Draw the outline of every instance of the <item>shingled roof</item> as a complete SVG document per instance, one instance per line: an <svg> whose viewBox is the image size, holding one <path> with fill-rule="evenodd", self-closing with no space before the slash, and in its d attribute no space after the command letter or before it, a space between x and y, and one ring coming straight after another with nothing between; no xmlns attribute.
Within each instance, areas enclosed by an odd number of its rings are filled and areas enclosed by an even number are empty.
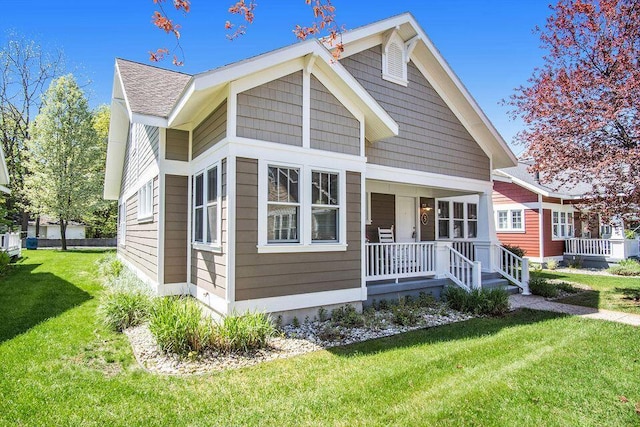
<svg viewBox="0 0 640 427"><path fill-rule="evenodd" d="M191 79L191 75L142 64L117 58L117 65L131 111L138 114L148 115L166 118Z"/></svg>

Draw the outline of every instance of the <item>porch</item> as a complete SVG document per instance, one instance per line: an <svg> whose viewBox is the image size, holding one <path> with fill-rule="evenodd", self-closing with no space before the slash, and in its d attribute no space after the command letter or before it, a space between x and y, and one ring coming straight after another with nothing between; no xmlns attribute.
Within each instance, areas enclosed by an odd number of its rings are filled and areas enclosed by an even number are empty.
<svg viewBox="0 0 640 427"><path fill-rule="evenodd" d="M22 244L20 236L20 232L8 232L10 233L0 234L0 252L5 252L11 257L17 256L18 258L21 254L21 246Z"/></svg>
<svg viewBox="0 0 640 427"><path fill-rule="evenodd" d="M564 252L565 258L570 257L581 257L587 261L593 261L616 262L630 258L636 258L640 257L640 238L633 239L615 238L604 239L584 238L570 238L565 241L565 248Z"/></svg>

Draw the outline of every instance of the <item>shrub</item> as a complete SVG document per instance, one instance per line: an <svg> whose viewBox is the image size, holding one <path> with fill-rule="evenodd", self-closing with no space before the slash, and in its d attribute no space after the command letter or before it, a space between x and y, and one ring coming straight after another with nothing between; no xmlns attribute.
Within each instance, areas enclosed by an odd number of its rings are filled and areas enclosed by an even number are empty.
<svg viewBox="0 0 640 427"><path fill-rule="evenodd" d="M557 286L552 283L548 282L544 277L534 276L530 278L529 284L529 288L531 292L535 295L539 295L548 298L552 298L558 296L558 290Z"/></svg>
<svg viewBox="0 0 640 427"><path fill-rule="evenodd" d="M419 307L426 308L432 307L436 305L436 301L433 295L429 293L430 294L428 294L424 292L420 292L418 297L417 304Z"/></svg>
<svg viewBox="0 0 640 427"><path fill-rule="evenodd" d="M118 260L116 254L108 254L103 257L97 261L99 274L106 280L110 280L118 277L122 274L124 266L120 260Z"/></svg>
<svg viewBox="0 0 640 427"><path fill-rule="evenodd" d="M363 326L364 322L363 316L357 312L354 306L350 305L346 305L332 310L331 315L332 323L337 326L352 327L356 327Z"/></svg>
<svg viewBox="0 0 640 427"><path fill-rule="evenodd" d="M518 246L514 245L503 244L502 247L508 251L512 253L521 258L525 256L526 252L525 250Z"/></svg>
<svg viewBox="0 0 640 427"><path fill-rule="evenodd" d="M251 350L266 347L269 338L276 334L276 330L271 319L267 314L259 312L249 312L244 314L234 314L226 316L222 319L221 323L214 325L211 335L210 341L213 347L218 350L231 352L240 351L245 352Z"/></svg>
<svg viewBox="0 0 640 427"><path fill-rule="evenodd" d="M453 286L449 286L444 289L443 295L450 307L459 311L471 313L478 315L501 315L506 313L509 309L508 294L505 290L500 288L486 289L475 289L468 293L464 289Z"/></svg>
<svg viewBox="0 0 640 427"><path fill-rule="evenodd" d="M321 322L328 320L328 314L327 309L323 308L325 307L320 307L318 310L318 320Z"/></svg>
<svg viewBox="0 0 640 427"><path fill-rule="evenodd" d="M576 292L580 291L570 284L565 282L559 282L561 283L556 283L555 285L557 289L568 293L578 293Z"/></svg>
<svg viewBox="0 0 640 427"><path fill-rule="evenodd" d="M408 304L404 298L400 298L398 303L392 307L393 321L395 323L402 326L410 326L414 325L418 322L419 318L418 314L414 308L411 304L411 299Z"/></svg>
<svg viewBox="0 0 640 427"><path fill-rule="evenodd" d="M583 264L583 257L581 256L574 256L576 255L572 256L571 257L568 262L568 266L571 268L582 268Z"/></svg>
<svg viewBox="0 0 640 427"><path fill-rule="evenodd" d="M318 333L318 337L320 340L329 342L338 341L344 338L344 334L336 327L330 324L326 324Z"/></svg>
<svg viewBox="0 0 640 427"><path fill-rule="evenodd" d="M129 327L138 325L148 318L151 306L151 298L149 294L145 292L120 288L110 290L103 295L102 301L98 309L99 315L103 322L109 329L119 332Z"/></svg>
<svg viewBox="0 0 640 427"><path fill-rule="evenodd" d="M627 259L621 261L616 265L609 268L608 271L613 274L623 276L640 276L640 262L632 259Z"/></svg>
<svg viewBox="0 0 640 427"><path fill-rule="evenodd" d="M556 270L558 266L558 261L554 259L551 259L547 261L546 264L547 269L552 270Z"/></svg>
<svg viewBox="0 0 640 427"><path fill-rule="evenodd" d="M201 309L196 300L189 298L166 297L157 299L153 305L150 315L149 328L156 339L160 348L167 353L174 353L185 356L192 352L198 353L203 351L208 346L211 334L212 322L203 318Z"/></svg>
<svg viewBox="0 0 640 427"><path fill-rule="evenodd" d="M0 275L4 275L8 272L11 259L11 257L5 252L0 252Z"/></svg>

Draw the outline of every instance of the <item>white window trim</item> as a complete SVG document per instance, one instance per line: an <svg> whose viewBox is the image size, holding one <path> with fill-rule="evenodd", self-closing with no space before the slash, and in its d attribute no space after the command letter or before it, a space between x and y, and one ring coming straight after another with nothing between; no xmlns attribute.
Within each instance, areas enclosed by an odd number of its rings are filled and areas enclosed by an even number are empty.
<svg viewBox="0 0 640 427"><path fill-rule="evenodd" d="M154 217L153 207L154 207L153 201L154 197L153 178L143 184L138 191L138 203L137 216L138 222L149 222L153 221Z"/></svg>
<svg viewBox="0 0 640 427"><path fill-rule="evenodd" d="M346 218L347 214L346 205L346 171L333 169L321 166L288 163L276 160L259 159L258 164L259 168L258 175L258 253L282 253L347 251L346 231L347 223ZM299 222L299 242L285 243L269 243L267 239L268 227L267 223L268 185L268 169L271 165L286 168L295 168L299 170L299 201L300 205ZM313 171L318 172L328 172L338 174L339 185L338 222L338 232L339 238L337 242L313 242L311 228L311 208L312 194L311 185Z"/></svg>
<svg viewBox="0 0 640 427"><path fill-rule="evenodd" d="M479 219L478 215L479 209L478 203L472 202L453 200L449 200L435 199L436 218L435 229L436 240L441 239L439 225L441 220L448 220L449 237L442 237L442 239L460 241L469 241L477 239L477 237L468 237L469 224L470 220L476 222L476 233L478 233L479 227ZM439 203L441 202L449 204L449 218L440 218ZM463 221L463 232L462 230L463 237L454 237L454 225L455 221ZM454 203L461 203L463 206L463 218L454 218ZM469 219L468 214L468 205L476 205L476 219Z"/></svg>
<svg viewBox="0 0 640 427"><path fill-rule="evenodd" d="M521 208L516 209L495 209L495 224L497 233L525 233L525 210ZM498 216L499 212L507 212L507 228L500 228L499 220ZM520 212L521 218L521 222L522 226L519 228L513 228L513 212Z"/></svg>
<svg viewBox="0 0 640 427"><path fill-rule="evenodd" d="M215 162L200 170L190 176L191 184L191 225L191 244L193 249L214 252L222 252L221 238L222 226L221 227L222 220L221 216L222 212L221 205L222 177L221 166L221 162ZM206 241L208 218L207 219L208 211L207 207L212 203L207 203L208 185L207 172L215 168L216 172L216 211L217 215L216 228L216 232L217 240L210 242ZM194 227L196 211L196 200L195 193L196 189L195 182L195 178L202 174L203 178L203 185L202 189L203 193L203 241L201 242L195 240L196 227Z"/></svg>
<svg viewBox="0 0 640 427"><path fill-rule="evenodd" d="M125 199L119 206L118 229L118 245L122 247L126 247L126 226L127 204Z"/></svg>
<svg viewBox="0 0 640 427"><path fill-rule="evenodd" d="M565 210L551 210L551 233L552 241L561 241L575 237L575 213ZM558 226L565 225L565 235L559 236L555 235L553 230L556 223ZM554 222L554 213L557 213L558 215L559 222ZM564 213L565 219L564 224L561 219ZM569 234L569 225L572 231ZM571 223L569 220L569 215L571 215Z"/></svg>

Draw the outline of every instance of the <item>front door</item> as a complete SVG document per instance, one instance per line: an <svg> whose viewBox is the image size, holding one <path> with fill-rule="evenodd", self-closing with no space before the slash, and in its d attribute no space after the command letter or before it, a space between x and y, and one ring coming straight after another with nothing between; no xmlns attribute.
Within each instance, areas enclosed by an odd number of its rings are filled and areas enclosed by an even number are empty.
<svg viewBox="0 0 640 427"><path fill-rule="evenodd" d="M396 242L412 242L416 241L416 211L415 198L411 197L397 196L396 199Z"/></svg>

